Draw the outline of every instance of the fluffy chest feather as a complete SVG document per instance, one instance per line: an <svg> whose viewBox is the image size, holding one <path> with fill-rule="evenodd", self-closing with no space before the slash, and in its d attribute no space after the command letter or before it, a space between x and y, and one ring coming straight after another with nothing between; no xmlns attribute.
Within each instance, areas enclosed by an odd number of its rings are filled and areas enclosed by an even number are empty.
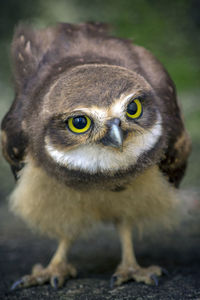
<svg viewBox="0 0 200 300"><path fill-rule="evenodd" d="M160 216L165 215L177 200L176 192L169 185L156 166L152 167L130 182L128 186L124 191L118 192L107 191L102 188L96 189L90 189L87 191L77 191L59 183L55 179L50 177L41 169L34 166L30 162L24 169L19 183L11 197L11 203L13 211L30 223L32 227L36 227L52 236L62 236L74 231L87 227L98 222L110 222L114 223L121 219L129 220L133 223L136 223Z"/></svg>

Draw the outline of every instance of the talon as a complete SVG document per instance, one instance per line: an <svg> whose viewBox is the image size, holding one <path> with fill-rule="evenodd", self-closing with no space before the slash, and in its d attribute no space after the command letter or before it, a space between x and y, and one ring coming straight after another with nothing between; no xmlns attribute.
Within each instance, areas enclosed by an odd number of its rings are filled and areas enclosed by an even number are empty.
<svg viewBox="0 0 200 300"><path fill-rule="evenodd" d="M150 276L153 281L154 281L156 287L157 285L158 287L159 282L157 276L154 274L153 274Z"/></svg>
<svg viewBox="0 0 200 300"><path fill-rule="evenodd" d="M16 288L21 286L21 284L25 282L24 281L23 279L18 279L20 280L15 281L11 287L10 290L12 291L16 289Z"/></svg>
<svg viewBox="0 0 200 300"><path fill-rule="evenodd" d="M66 278L70 276L75 276L76 272L74 267L71 265L64 262L64 264L51 265L45 268L44 268L40 265L36 265L33 269L32 273L30 275L26 275L19 280L14 283L11 287L11 291L17 288L18 287L28 287L38 285L42 285L48 282L49 282L54 289L58 289L60 287L64 284Z"/></svg>
<svg viewBox="0 0 200 300"><path fill-rule="evenodd" d="M54 289L58 289L59 281L57 277L55 275L51 280L51 284Z"/></svg>
<svg viewBox="0 0 200 300"><path fill-rule="evenodd" d="M164 268L161 269L163 274L167 276L169 276L169 274L168 270L167 270Z"/></svg>
<svg viewBox="0 0 200 300"><path fill-rule="evenodd" d="M113 289L113 287L114 287L116 282L118 278L118 276L117 275L113 275L110 280L110 288Z"/></svg>

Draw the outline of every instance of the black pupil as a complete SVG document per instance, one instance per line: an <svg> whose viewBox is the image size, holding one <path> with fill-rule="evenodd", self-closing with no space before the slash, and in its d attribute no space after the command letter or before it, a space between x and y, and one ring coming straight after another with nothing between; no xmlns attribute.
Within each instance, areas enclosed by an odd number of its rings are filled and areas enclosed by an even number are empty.
<svg viewBox="0 0 200 300"><path fill-rule="evenodd" d="M136 114L137 110L137 105L134 101L130 103L129 104L127 107L127 112L131 115L132 115Z"/></svg>
<svg viewBox="0 0 200 300"><path fill-rule="evenodd" d="M73 122L74 127L78 129L82 129L86 127L87 123L87 119L85 117L81 116L77 117L75 117L72 122Z"/></svg>

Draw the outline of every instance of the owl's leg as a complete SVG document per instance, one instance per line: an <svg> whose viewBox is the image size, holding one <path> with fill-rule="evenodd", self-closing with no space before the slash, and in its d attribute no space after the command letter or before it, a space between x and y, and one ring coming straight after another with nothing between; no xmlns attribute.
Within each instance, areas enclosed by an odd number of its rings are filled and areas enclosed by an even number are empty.
<svg viewBox="0 0 200 300"><path fill-rule="evenodd" d="M157 285L158 283L157 276L161 276L163 269L157 266L152 266L145 268L140 267L138 264L134 254L132 239L132 225L125 223L121 223L117 225L117 227L119 233L122 249L122 259L120 264L111 279L111 287L119 285L131 279L132 279L138 282L143 282L147 284L153 284Z"/></svg>
<svg viewBox="0 0 200 300"><path fill-rule="evenodd" d="M64 283L65 279L68 277L75 277L76 275L76 270L72 265L67 262L67 254L69 247L70 246L68 241L64 240L60 241L60 242L57 250L50 262L48 266L45 268L38 264L34 266L31 275L26 275L12 285L11 290L13 290L18 287L28 287L36 285L41 285L47 282L51 282L50 283L54 288L61 287Z"/></svg>

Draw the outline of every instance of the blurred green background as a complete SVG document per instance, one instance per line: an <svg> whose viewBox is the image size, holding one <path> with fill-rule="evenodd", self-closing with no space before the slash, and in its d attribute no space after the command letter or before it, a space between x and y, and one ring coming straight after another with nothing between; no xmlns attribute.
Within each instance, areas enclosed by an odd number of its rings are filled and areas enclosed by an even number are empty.
<svg viewBox="0 0 200 300"><path fill-rule="evenodd" d="M43 27L54 24L56 22L71 22L98 21L110 23L113 28L113 33L118 36L132 39L135 43L143 46L152 51L157 58L164 64L176 84L179 97L184 114L187 128L192 139L193 145L193 151L190 158L188 170L182 185L184 187L199 188L200 179L200 160L199 156L200 150L200 64L200 0L167 0L169 1L160 0L70 0L45 1L39 0L1 0L0 5L0 89L0 120L8 109L14 96L10 60L10 44L15 26L21 21L31 23L37 27ZM0 155L0 195L5 196L10 190L14 182L8 166Z"/></svg>

